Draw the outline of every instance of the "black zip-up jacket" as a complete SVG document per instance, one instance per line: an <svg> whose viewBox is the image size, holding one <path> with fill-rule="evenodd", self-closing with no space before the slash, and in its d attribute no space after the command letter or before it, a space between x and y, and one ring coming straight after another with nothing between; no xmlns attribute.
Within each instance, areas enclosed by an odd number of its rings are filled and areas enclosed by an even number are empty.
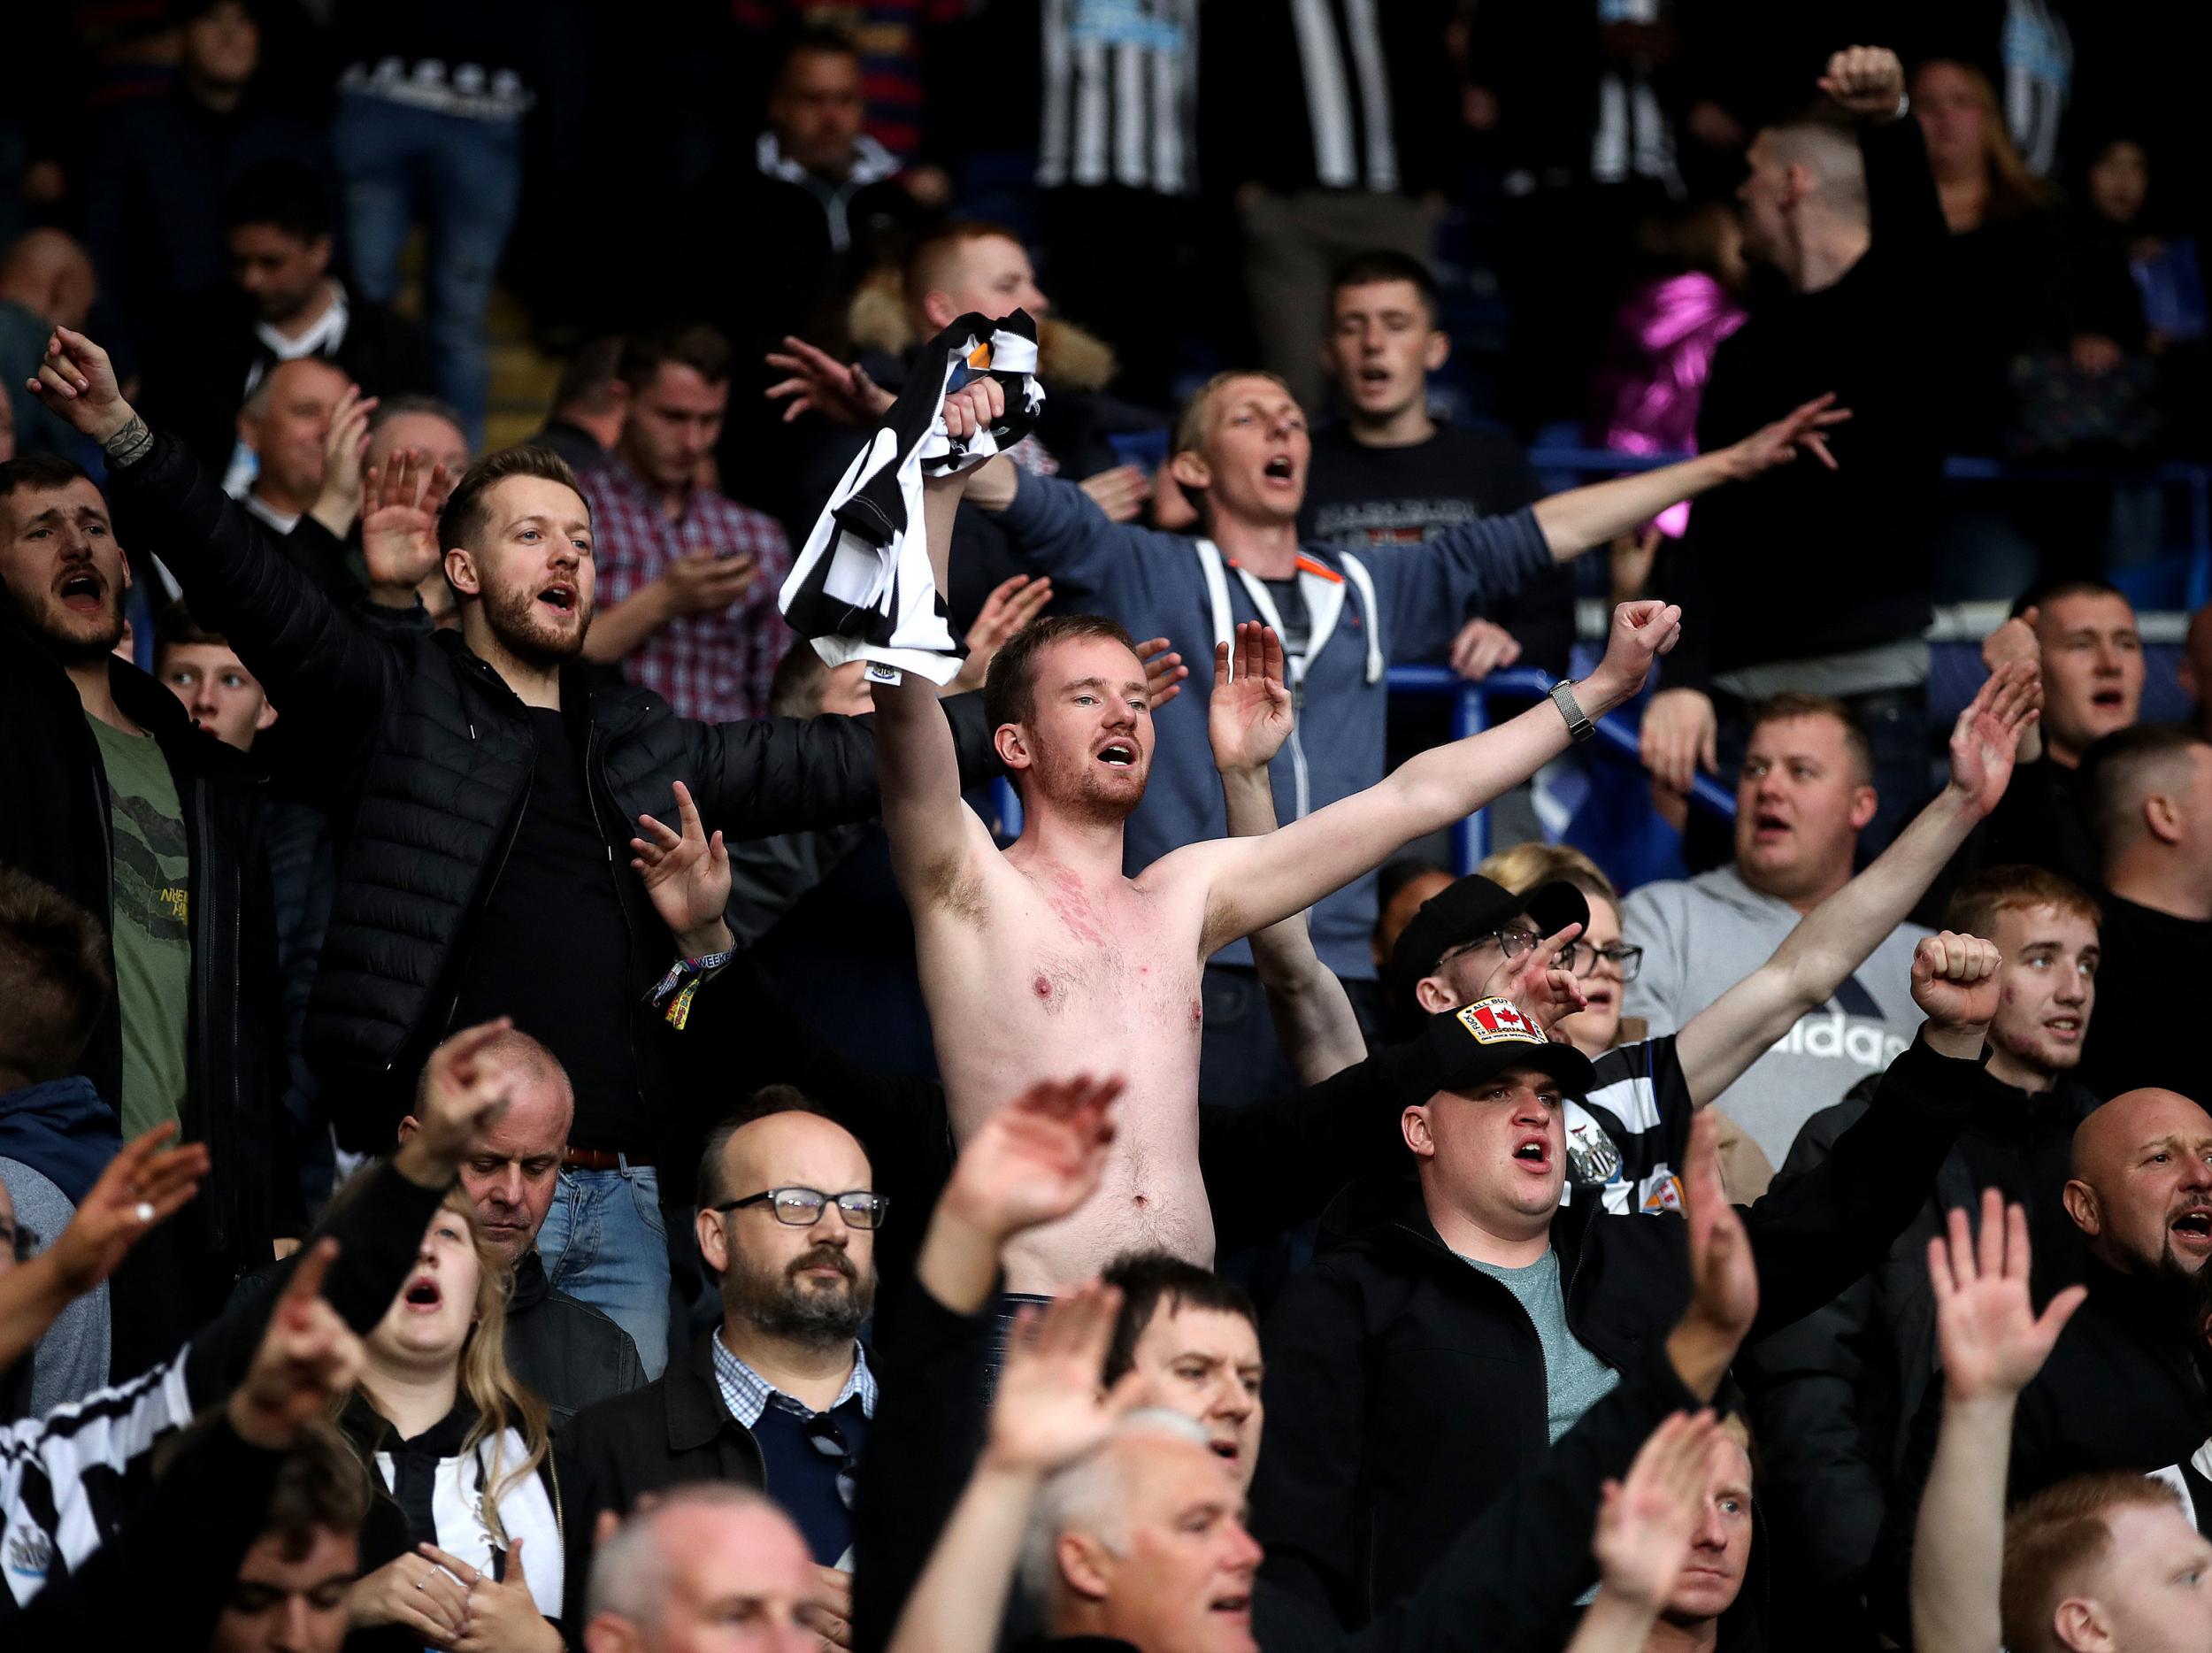
<svg viewBox="0 0 2212 1653"><path fill-rule="evenodd" d="M179 442L161 434L143 457L111 472L109 495L138 543L156 550L178 577L197 619L225 635L294 725L317 730L317 775L341 841L338 882L305 1037L342 1142L369 1149L390 1141L418 1064L447 1029L469 931L488 899L526 803L535 749L526 709L495 671L449 632L398 638L361 625L276 549ZM626 844L641 812L672 819L673 780L690 786L709 828L740 839L868 819L879 807L872 719L764 719L711 725L678 718L657 695L633 686L595 690L580 665L564 674L561 700L605 842ZM664 962L668 940L634 877L614 880L628 929L630 1002L641 1008ZM967 786L996 772L979 706L971 696L949 703ZM634 1028L632 1042L649 1096L652 1043ZM681 1160L694 1144L663 1141L663 1160Z"/></svg>
<svg viewBox="0 0 2212 1653"><path fill-rule="evenodd" d="M126 661L109 663L110 687L121 711L157 739L182 807L191 871L186 1093L180 1118L182 1139L208 1143L211 1168L179 1233L197 1233L207 1249L234 1266L266 1258L273 1195L270 1120L281 1076L273 905L259 838L260 810L256 773L242 756L196 728L174 695ZM109 789L97 742L70 678L4 604L0 604L0 862L45 881L112 928L114 865ZM79 1066L120 1115L123 1039L119 1002L111 996ZM180 1339L198 1318L181 1306L173 1338L147 1350L154 1357Z"/></svg>
<svg viewBox="0 0 2212 1653"><path fill-rule="evenodd" d="M681 1358L670 1364L659 1380L581 1411L565 1431L564 1446L582 1469L588 1503L572 1516L588 1533L604 1510L627 1515L641 1496L696 1482L712 1480L764 1488L766 1479L764 1457L756 1438L724 1406L713 1360L711 1329L695 1339Z"/></svg>
<svg viewBox="0 0 2212 1653"><path fill-rule="evenodd" d="M1993 1185L2028 1211L2035 1262L2033 1292L2039 1306L2082 1275L2080 1238L2061 1203L2074 1132L2099 1099L2069 1079L2038 1095L2007 1085L1984 1071L1972 1082L1972 1107L1928 1199L1877 1268L1827 1304L1746 1352L1738 1365L1760 1441L1770 1519L1793 1567L1804 1570L1789 1592L1789 1608L1825 1621L1803 1626L1807 1641L1855 1611L1883 1518L1886 1488L1900 1466L1908 1426L1938 1381L1936 1304L1927 1267L1927 1242L1944 1233L1949 1211L1963 1209L1977 1224L1982 1189ZM1807 1120L1778 1176L1783 1183L1824 1162L1844 1131L1863 1115L1868 1103L1856 1088L1851 1096Z"/></svg>
<svg viewBox="0 0 2212 1653"><path fill-rule="evenodd" d="M1270 1551L1263 1573L1356 1626L1409 1593L1455 1533L1540 1457L1548 1442L1546 1371L1536 1328L1510 1291L1445 1248L1407 1180L1356 1183L1330 1208L1315 1264L1292 1280L1266 1326L1266 1431L1253 1492L1254 1532ZM1802 1317L1873 1267L1924 1202L1964 1112L1976 1064L1944 1058L1918 1041L1892 1065L1866 1116L1839 1139L1829 1163L1742 1211L1760 1277L1760 1310L1751 1341ZM1616 1370L1629 1372L1679 1319L1689 1295L1686 1226L1577 1203L1552 1221L1572 1333Z"/></svg>
<svg viewBox="0 0 2212 1653"><path fill-rule="evenodd" d="M2114 1470L2145 1473L2185 1461L2204 1444L2212 1403L2205 1370L2198 1286L2185 1278L2120 1272L2091 1257L2081 1272L2089 1295L2065 1327L2039 1372L2021 1393L2015 1416L2008 1481L2008 1505L2073 1475ZM1880 1628L1909 1647L1909 1576L1918 1511L1939 1436L1942 1387L1932 1384L1909 1431L1902 1470L1891 1491L1867 1590Z"/></svg>

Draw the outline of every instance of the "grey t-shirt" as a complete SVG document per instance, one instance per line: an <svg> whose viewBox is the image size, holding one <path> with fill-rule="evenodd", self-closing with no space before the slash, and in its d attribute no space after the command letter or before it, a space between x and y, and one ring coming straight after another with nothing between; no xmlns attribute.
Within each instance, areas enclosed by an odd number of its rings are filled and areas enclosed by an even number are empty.
<svg viewBox="0 0 2212 1653"><path fill-rule="evenodd" d="M33 1349L28 1416L37 1417L65 1403L77 1400L108 1383L111 1334L108 1287L105 1281L68 1304ZM39 1253L48 1249L75 1214L75 1207L60 1188L38 1170L12 1158L0 1157L0 1183L6 1187L19 1222L40 1234Z"/></svg>
<svg viewBox="0 0 2212 1653"><path fill-rule="evenodd" d="M1503 1284L1517 1298L1537 1330L1545 1360L1549 1438L1555 1443L1594 1405L1618 1386L1619 1374L1574 1338L1568 1324L1557 1253L1548 1249L1537 1263L1519 1269L1504 1268L1462 1256L1474 1268Z"/></svg>

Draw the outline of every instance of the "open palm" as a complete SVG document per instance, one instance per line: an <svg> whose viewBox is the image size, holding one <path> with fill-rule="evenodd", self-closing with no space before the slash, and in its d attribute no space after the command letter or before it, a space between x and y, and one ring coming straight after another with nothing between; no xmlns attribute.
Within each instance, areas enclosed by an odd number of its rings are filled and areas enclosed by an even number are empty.
<svg viewBox="0 0 2212 1653"><path fill-rule="evenodd" d="M726 909L733 880L722 833L705 834L699 812L687 787L680 780L672 786L681 829L678 832L651 816L640 816L639 824L645 835L631 840L632 868L638 873L658 918L678 937L715 923Z"/></svg>
<svg viewBox="0 0 2212 1653"><path fill-rule="evenodd" d="M1217 644L1213 689L1208 709L1209 734L1217 767L1223 771L1257 768L1270 763L1294 727L1293 699L1285 678L1285 655L1279 640L1272 629L1252 621L1237 625L1234 642Z"/></svg>
<svg viewBox="0 0 2212 1653"><path fill-rule="evenodd" d="M1120 1077L1098 1081L1085 1076L1069 1080L1041 1080L995 1112L963 1149L946 1195L1000 1237L1008 1236L1067 1216L1079 1208L1097 1188L1116 1134L1111 1108L1125 1087Z"/></svg>
<svg viewBox="0 0 2212 1653"><path fill-rule="evenodd" d="M1970 1236L1967 1213L1956 1208L1949 1213L1947 1233L1929 1242L1929 1265L1936 1301L1939 1345L1947 1392L1962 1401L2016 1395L2039 1372L2065 1324L2086 1295L2083 1288L2070 1288L2052 1301L2039 1318L2034 1312L2030 1288L2031 1259L2025 1211L2018 1203L2007 1207L1994 1188L1984 1191L1978 1236Z"/></svg>
<svg viewBox="0 0 2212 1653"><path fill-rule="evenodd" d="M988 1457L994 1465L1008 1472L1049 1474L1099 1446L1133 1404L1140 1392L1138 1372L1129 1372L1110 1394L1100 1395L1100 1380L1121 1296L1119 1290L1094 1282L1048 1305L1040 1318L1025 1310L1010 1335L990 1420Z"/></svg>
<svg viewBox="0 0 2212 1653"><path fill-rule="evenodd" d="M444 465L411 449L388 455L385 465L367 466L361 526L364 557L373 585L414 588L437 570L441 558L436 520L451 485Z"/></svg>
<svg viewBox="0 0 2212 1653"><path fill-rule="evenodd" d="M2042 691L2037 665L2021 660L2000 665L1959 716L1949 742L1952 780L1978 813L1987 814L2002 796L2011 775L2021 733L2039 720Z"/></svg>

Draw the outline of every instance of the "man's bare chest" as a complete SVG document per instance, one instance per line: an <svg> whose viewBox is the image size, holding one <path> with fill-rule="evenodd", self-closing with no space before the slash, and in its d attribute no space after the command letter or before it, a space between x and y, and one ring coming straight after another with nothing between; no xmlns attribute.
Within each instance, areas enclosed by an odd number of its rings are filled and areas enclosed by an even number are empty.
<svg viewBox="0 0 2212 1653"><path fill-rule="evenodd" d="M1158 1038L1194 1032L1202 1015L1196 914L1181 913L1171 898L1126 882L1102 890L1087 888L1071 878L1018 876L1002 887L987 929L986 971L1001 1005L1055 1022L1122 1029Z"/></svg>

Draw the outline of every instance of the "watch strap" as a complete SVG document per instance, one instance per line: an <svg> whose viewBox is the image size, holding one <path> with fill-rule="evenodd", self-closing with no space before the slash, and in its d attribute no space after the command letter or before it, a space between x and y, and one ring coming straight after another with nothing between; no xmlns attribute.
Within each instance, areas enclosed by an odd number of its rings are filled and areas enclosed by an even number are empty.
<svg viewBox="0 0 2212 1653"><path fill-rule="evenodd" d="M1562 679L1548 690L1549 697L1566 722L1571 740L1578 743L1587 741L1594 734L1594 727L1574 696L1572 682Z"/></svg>

